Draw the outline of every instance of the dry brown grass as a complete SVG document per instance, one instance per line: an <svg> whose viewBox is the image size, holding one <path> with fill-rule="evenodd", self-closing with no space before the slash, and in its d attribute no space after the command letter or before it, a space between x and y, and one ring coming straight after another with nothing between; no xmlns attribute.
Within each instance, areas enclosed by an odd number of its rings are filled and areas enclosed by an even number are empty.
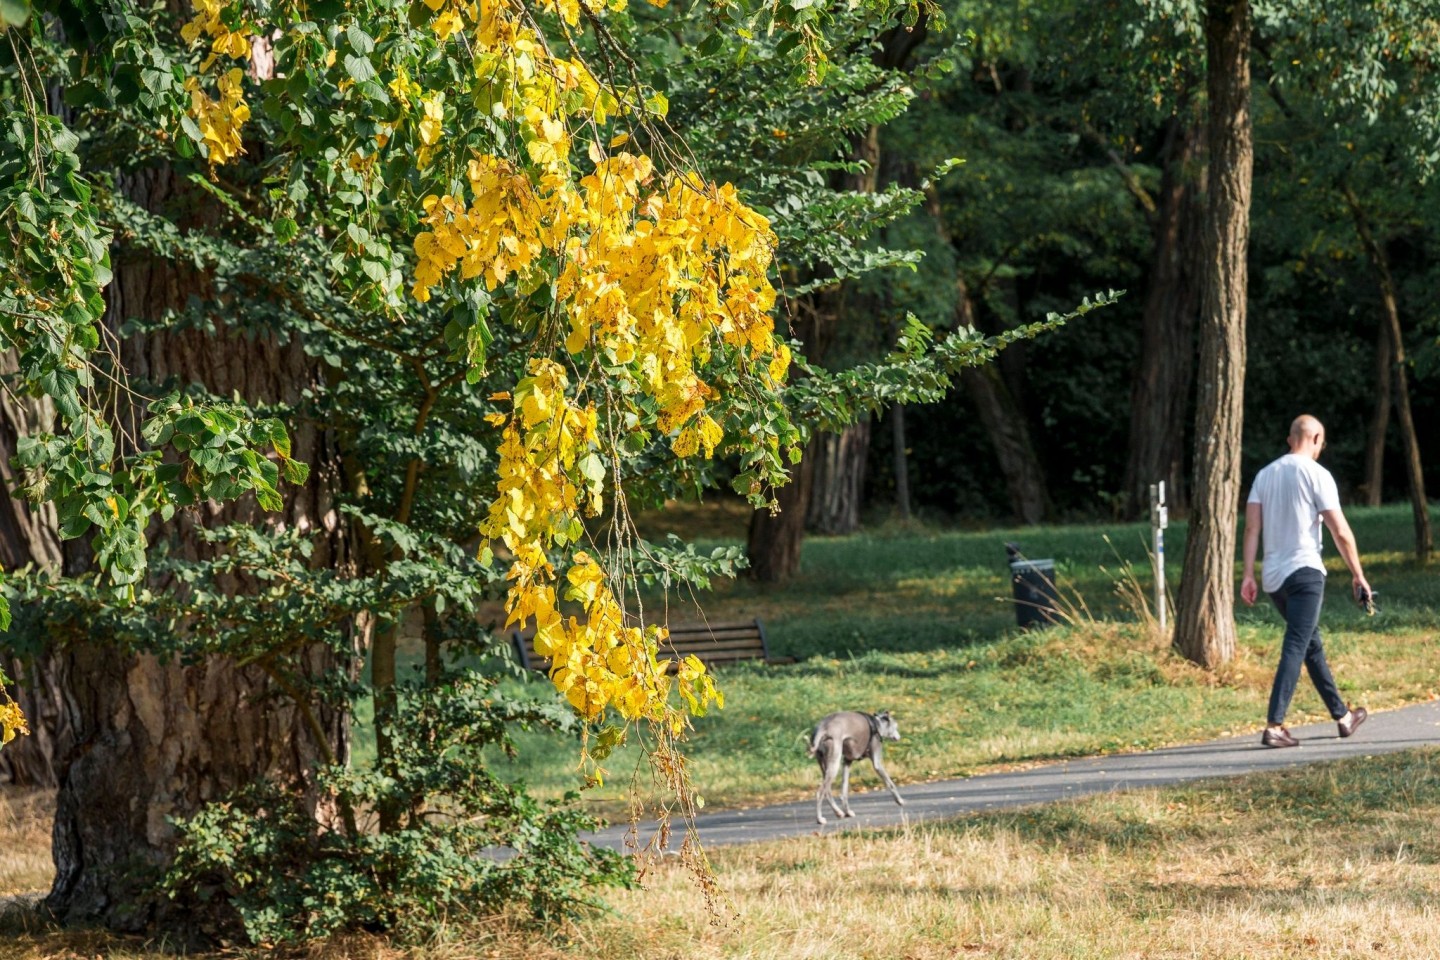
<svg viewBox="0 0 1440 960"><path fill-rule="evenodd" d="M459 960L463 958L631 960L818 960L994 958L1013 960L1277 960L1369 958L1432 960L1440 950L1440 753L1430 751L1365 759L1248 780L1104 797L890 833L825 835L713 851L714 864L729 899L729 914L718 926L707 923L703 896L685 870L671 860L650 867L644 889L611 895L612 914L576 923L546 937L507 918L447 934L442 943L404 950L364 937L318 945L292 954L304 960ZM0 941L0 956L25 960L152 957L144 943L51 935ZM260 957L268 952L236 950L214 956Z"/></svg>
<svg viewBox="0 0 1440 960"><path fill-rule="evenodd" d="M13 788L8 786L0 787L0 899L33 893L48 888L54 874L50 853L50 831L53 813L53 798L48 792Z"/></svg>
<svg viewBox="0 0 1440 960"><path fill-rule="evenodd" d="M911 958L991 957L1036 960L1099 958L1400 958L1428 960L1440 955L1440 865L1440 782L1432 753L1355 762L1226 787L1144 792L889 834L812 837L716 852L715 864L734 904L734 920L722 928L704 925L701 897L680 869L666 865L653 872L648 890L615 897L616 916L573 928L570 943L520 942L507 956L621 958Z"/></svg>

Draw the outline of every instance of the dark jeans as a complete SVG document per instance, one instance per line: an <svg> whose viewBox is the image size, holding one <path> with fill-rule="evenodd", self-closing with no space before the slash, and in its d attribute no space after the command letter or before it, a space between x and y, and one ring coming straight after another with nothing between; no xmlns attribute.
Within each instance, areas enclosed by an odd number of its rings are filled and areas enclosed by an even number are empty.
<svg viewBox="0 0 1440 960"><path fill-rule="evenodd" d="M1290 575L1278 590L1268 594L1286 621L1281 657L1272 688L1267 719L1270 725L1282 724L1297 685L1301 663L1305 665L1311 679L1333 718L1338 719L1344 716L1348 709L1338 690L1324 654L1319 625L1325 578L1321 570L1310 568L1301 568Z"/></svg>

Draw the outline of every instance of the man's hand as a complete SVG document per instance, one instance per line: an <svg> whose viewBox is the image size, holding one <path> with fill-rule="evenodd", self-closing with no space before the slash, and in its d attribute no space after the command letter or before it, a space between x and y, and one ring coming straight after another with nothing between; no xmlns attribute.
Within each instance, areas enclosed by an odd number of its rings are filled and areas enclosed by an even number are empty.
<svg viewBox="0 0 1440 960"><path fill-rule="evenodd" d="M1258 585L1253 575L1248 575L1243 578L1241 589L1241 597L1247 606L1253 606L1258 596Z"/></svg>
<svg viewBox="0 0 1440 960"><path fill-rule="evenodd" d="M1363 606L1365 605L1363 598L1367 598L1371 596L1373 592L1367 581L1363 575L1356 575L1352 577L1352 594L1354 599Z"/></svg>

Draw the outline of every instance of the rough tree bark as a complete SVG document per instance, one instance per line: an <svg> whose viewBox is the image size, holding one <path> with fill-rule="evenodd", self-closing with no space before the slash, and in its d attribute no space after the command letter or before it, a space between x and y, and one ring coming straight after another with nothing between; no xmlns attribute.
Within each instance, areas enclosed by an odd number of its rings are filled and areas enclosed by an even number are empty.
<svg viewBox="0 0 1440 960"><path fill-rule="evenodd" d="M1153 219L1154 255L1142 318L1142 348L1132 388L1129 453L1123 482L1128 517L1136 518L1148 508L1150 483L1166 482L1167 500L1173 509L1183 512L1186 507L1185 450L1186 420L1194 363L1194 323L1200 308L1198 238L1204 226L1204 208L1199 179L1203 155L1203 128L1176 117L1169 120L1161 183Z"/></svg>
<svg viewBox="0 0 1440 960"><path fill-rule="evenodd" d="M751 576L761 583L779 583L788 580L799 571L807 506L810 494L816 443L811 441L801 462L793 468L791 482L775 491L776 509L757 509L751 516L747 548Z"/></svg>
<svg viewBox="0 0 1440 960"><path fill-rule="evenodd" d="M810 445L806 455L814 459L805 528L822 534L848 534L858 529L865 468L868 458L871 424L868 415L837 434L819 434ZM848 290L824 292L816 297L818 315L828 329L814 331L806 342L807 356L813 361L820 362L841 328L858 320ZM878 126L872 125L854 143L852 156L865 164L863 171L843 177L843 190L859 193L874 193L878 184L881 158Z"/></svg>
<svg viewBox="0 0 1440 960"><path fill-rule="evenodd" d="M58 759L60 782L53 846L58 875L46 903L63 923L104 925L121 931L189 923L153 883L173 854L175 833L167 818L185 816L234 789L263 777L311 788L316 763L348 759L348 717L342 709L298 702L277 690L278 682L261 666L241 667L225 657L211 656L190 664L133 654L89 632L57 647L56 664L66 714L73 728L70 745ZM296 342L226 333L222 324L214 335L192 331L132 337L123 342L121 360L135 383L160 383L172 377L225 397L235 390L250 401L298 405L303 390L318 381L318 369ZM315 565L341 567L351 563L348 530L333 508L329 491L338 486L338 461L327 434L304 421L291 423L292 449L313 468L308 486L290 490L281 515L265 515L251 500L222 508L210 504L178 515L170 525L151 530L151 543L172 537L181 555L199 556L193 531L197 525L279 523L316 534ZM188 267L121 247L114 256L114 280L107 292L107 322L114 331L128 317L155 319L209 293L205 277ZM184 182L162 168L120 177L120 189L147 210L186 209ZM288 666L302 676L317 677L338 666L331 652L319 647L302 651ZM319 817L324 815L325 799L306 789Z"/></svg>
<svg viewBox="0 0 1440 960"><path fill-rule="evenodd" d="M810 509L815 461L821 450L822 436L814 435L807 443L800 463L792 468L790 482L774 491L774 507L758 509L752 513L747 539L747 554L750 576L759 582L778 583L786 581L798 572L808 513ZM792 334L805 345L806 356L814 362L820 362L833 330L831 307L824 295L817 295L796 304L796 314L792 321Z"/></svg>
<svg viewBox="0 0 1440 960"><path fill-rule="evenodd" d="M0 391L0 481L11 494L0 503L0 568L10 573L28 565L58 572L63 561L54 506L50 504L31 505L15 494L18 479L11 465L19 437L52 428L55 412L47 399L22 398L8 390ZM32 734L13 741L0 752L0 779L16 786L55 787L58 783L53 758L70 733L61 705L59 686L48 650L37 649L20 656L12 649L0 658L0 666L16 682L11 692L27 716ZM0 355L0 377L8 378L19 370L13 350Z"/></svg>
<svg viewBox="0 0 1440 960"><path fill-rule="evenodd" d="M1385 248L1376 238L1358 196L1347 185L1343 191L1353 216L1357 231L1377 279L1382 305L1382 322L1385 327L1393 369L1395 408L1401 431L1414 524L1416 558L1421 563L1427 563L1433 548L1433 535L1430 520L1418 439L1411 408L1404 335L1399 316L1396 287Z"/></svg>
<svg viewBox="0 0 1440 960"><path fill-rule="evenodd" d="M813 532L830 535L841 535L855 532L859 527L872 424L868 416L837 434L820 434L814 440L807 455L814 462L806 525Z"/></svg>
<svg viewBox="0 0 1440 960"><path fill-rule="evenodd" d="M804 535L812 506L812 492L818 473L827 488L818 495L822 503L832 503L843 500L847 491L828 488L850 482L846 470L816 471L814 463L831 443L843 449L845 438L816 434L806 446L802 462L793 472L790 483L775 492L775 509L759 509L752 516L747 543L751 577L762 582L784 582L798 571ZM793 304L792 334L803 344L804 354L811 363L822 364L846 312L846 291L843 286L813 294ZM875 190L879 155L878 128L872 127L855 141L856 156L869 164L863 173L845 175L843 189L867 192ZM868 446L868 424L864 436Z"/></svg>
<svg viewBox="0 0 1440 960"><path fill-rule="evenodd" d="M1203 280L1194 457L1195 477L1182 581L1178 598L1175 646L1185 657L1208 669L1233 660L1236 638L1233 614L1236 525L1241 486L1241 440L1246 352L1245 335L1248 231L1253 167L1253 138L1250 107L1250 51L1252 18L1249 0L1209 0L1206 7L1208 126L1208 206L1203 244Z"/></svg>
<svg viewBox="0 0 1440 960"><path fill-rule="evenodd" d="M1388 323L1382 323L1377 328L1374 403L1366 440L1363 492L1363 502L1368 506L1379 506L1383 501L1384 462L1386 433L1388 433L1392 402L1392 371L1394 360Z"/></svg>

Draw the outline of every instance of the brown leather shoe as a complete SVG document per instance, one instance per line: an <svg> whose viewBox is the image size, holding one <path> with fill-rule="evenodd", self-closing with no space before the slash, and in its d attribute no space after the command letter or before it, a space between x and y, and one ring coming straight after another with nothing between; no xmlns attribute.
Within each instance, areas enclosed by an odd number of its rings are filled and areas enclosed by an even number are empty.
<svg viewBox="0 0 1440 960"><path fill-rule="evenodd" d="M1348 724L1344 719L1337 721L1340 738L1349 738L1367 718L1369 713L1362 707L1352 707L1350 711L1350 720Z"/></svg>
<svg viewBox="0 0 1440 960"><path fill-rule="evenodd" d="M1276 730L1266 729L1262 735L1262 744L1268 747L1294 747L1299 745L1299 741L1283 726Z"/></svg>

